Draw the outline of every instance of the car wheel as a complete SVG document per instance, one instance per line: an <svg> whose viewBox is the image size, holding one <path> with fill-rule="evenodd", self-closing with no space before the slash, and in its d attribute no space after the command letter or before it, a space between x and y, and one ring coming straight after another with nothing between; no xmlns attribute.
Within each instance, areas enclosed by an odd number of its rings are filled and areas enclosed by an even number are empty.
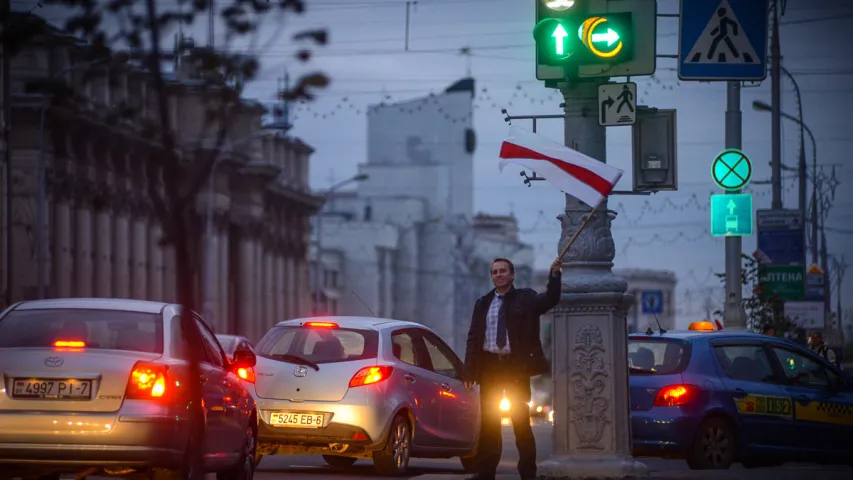
<svg viewBox="0 0 853 480"><path fill-rule="evenodd" d="M412 435L410 426L407 419L403 415L399 415L393 419L388 440L384 448L373 453L374 466L377 472L381 475L395 476L404 474L407 470L410 457L411 439Z"/></svg>
<svg viewBox="0 0 853 480"><path fill-rule="evenodd" d="M339 456L331 455L322 455L324 461L331 466L337 468L347 468L352 466L357 460L356 458Z"/></svg>
<svg viewBox="0 0 853 480"><path fill-rule="evenodd" d="M238 462L233 467L223 471L217 472L217 480L253 480L255 468L256 450L257 444L255 436L255 432L250 426L247 430L242 453Z"/></svg>
<svg viewBox="0 0 853 480"><path fill-rule="evenodd" d="M735 434L734 430L728 422L720 418L708 418L699 425L693 444L687 457L688 466L692 469L697 470L720 469L728 469L734 461L736 447Z"/></svg>

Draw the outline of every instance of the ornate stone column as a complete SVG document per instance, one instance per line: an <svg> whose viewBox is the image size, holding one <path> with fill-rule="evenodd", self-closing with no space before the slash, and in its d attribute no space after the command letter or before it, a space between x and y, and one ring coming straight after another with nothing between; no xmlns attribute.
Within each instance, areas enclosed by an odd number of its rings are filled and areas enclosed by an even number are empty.
<svg viewBox="0 0 853 480"><path fill-rule="evenodd" d="M164 295L164 249L160 245L163 233L159 220L151 216L148 220L149 226L147 232L147 249L146 256L148 260L147 265L147 282L146 291L148 300L162 301L165 300Z"/></svg>
<svg viewBox="0 0 853 480"><path fill-rule="evenodd" d="M111 140L102 140L96 144L95 163L95 179L93 204L95 215L95 221L93 239L94 282L93 289L95 296L107 298L113 296L113 287L112 268L113 250L112 209L110 203L112 199L113 174L110 148L112 144ZM110 135L99 130L100 135Z"/></svg>
<svg viewBox="0 0 853 480"><path fill-rule="evenodd" d="M275 262L274 239L271 225L267 224L265 230L265 238L262 257L264 281L262 305L264 305L264 312L260 324L260 328L259 335L262 336L274 322L275 314L275 279L274 272ZM267 217L267 222L271 221L271 218Z"/></svg>
<svg viewBox="0 0 853 480"><path fill-rule="evenodd" d="M626 314L634 299L626 294L627 282L612 272L615 249L610 227L616 213L608 210L606 202L601 205L564 258L563 294L559 307L553 311L552 366L554 409L553 450L550 458L539 466L539 477L545 479L603 478L611 479L640 477L646 474L646 467L632 458L628 382ZM563 90L565 101L565 144L595 159L606 161L605 128L597 125L597 82L582 82ZM591 207L567 195L565 213L558 217L563 227L556 255L590 213Z"/></svg>
<svg viewBox="0 0 853 480"><path fill-rule="evenodd" d="M75 236L74 247L74 270L75 274L74 297L91 297L95 295L93 288L94 284L94 277L93 264L94 256L92 203L94 199L95 185L95 176L87 140L81 139L80 144L76 150L74 200L74 232Z"/></svg>

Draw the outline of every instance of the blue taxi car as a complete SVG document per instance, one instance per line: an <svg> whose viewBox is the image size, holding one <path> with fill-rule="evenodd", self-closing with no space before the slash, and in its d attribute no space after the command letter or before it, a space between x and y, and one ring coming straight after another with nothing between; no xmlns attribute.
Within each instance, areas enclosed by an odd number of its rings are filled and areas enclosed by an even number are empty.
<svg viewBox="0 0 853 480"><path fill-rule="evenodd" d="M725 469L738 460L747 468L779 465L785 462L814 462L826 464L853 464L853 381L838 368L806 349L790 341L758 334L714 330L709 322L695 322L689 331L637 334L629 335L628 347L631 418L634 456L642 457L683 458L692 469Z"/></svg>

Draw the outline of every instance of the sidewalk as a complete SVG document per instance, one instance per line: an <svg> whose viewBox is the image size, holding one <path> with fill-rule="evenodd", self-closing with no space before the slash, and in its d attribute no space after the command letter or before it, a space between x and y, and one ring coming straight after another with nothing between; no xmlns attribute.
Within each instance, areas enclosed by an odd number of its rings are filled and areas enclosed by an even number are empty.
<svg viewBox="0 0 853 480"><path fill-rule="evenodd" d="M850 480L853 476L853 469L844 467L801 465L791 465L782 467L747 470L738 466L728 470L720 471L694 471L688 470L666 471L653 471L643 480L782 480L801 480L805 478L818 478L822 480ZM451 475L429 474L416 477L417 480L464 480L470 475ZM506 474L497 475L496 480L519 480L518 475Z"/></svg>

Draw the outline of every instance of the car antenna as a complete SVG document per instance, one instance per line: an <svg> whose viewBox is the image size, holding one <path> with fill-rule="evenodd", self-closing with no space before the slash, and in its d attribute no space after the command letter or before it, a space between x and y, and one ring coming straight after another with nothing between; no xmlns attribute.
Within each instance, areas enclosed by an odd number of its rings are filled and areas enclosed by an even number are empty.
<svg viewBox="0 0 853 480"><path fill-rule="evenodd" d="M653 314L654 318L659 328L659 332L661 335L667 333L667 331L663 329L660 323L656 314L654 312Z"/></svg>
<svg viewBox="0 0 853 480"><path fill-rule="evenodd" d="M365 307L375 318L379 318L377 316L363 300L355 291L356 290L350 290L353 294Z"/></svg>

